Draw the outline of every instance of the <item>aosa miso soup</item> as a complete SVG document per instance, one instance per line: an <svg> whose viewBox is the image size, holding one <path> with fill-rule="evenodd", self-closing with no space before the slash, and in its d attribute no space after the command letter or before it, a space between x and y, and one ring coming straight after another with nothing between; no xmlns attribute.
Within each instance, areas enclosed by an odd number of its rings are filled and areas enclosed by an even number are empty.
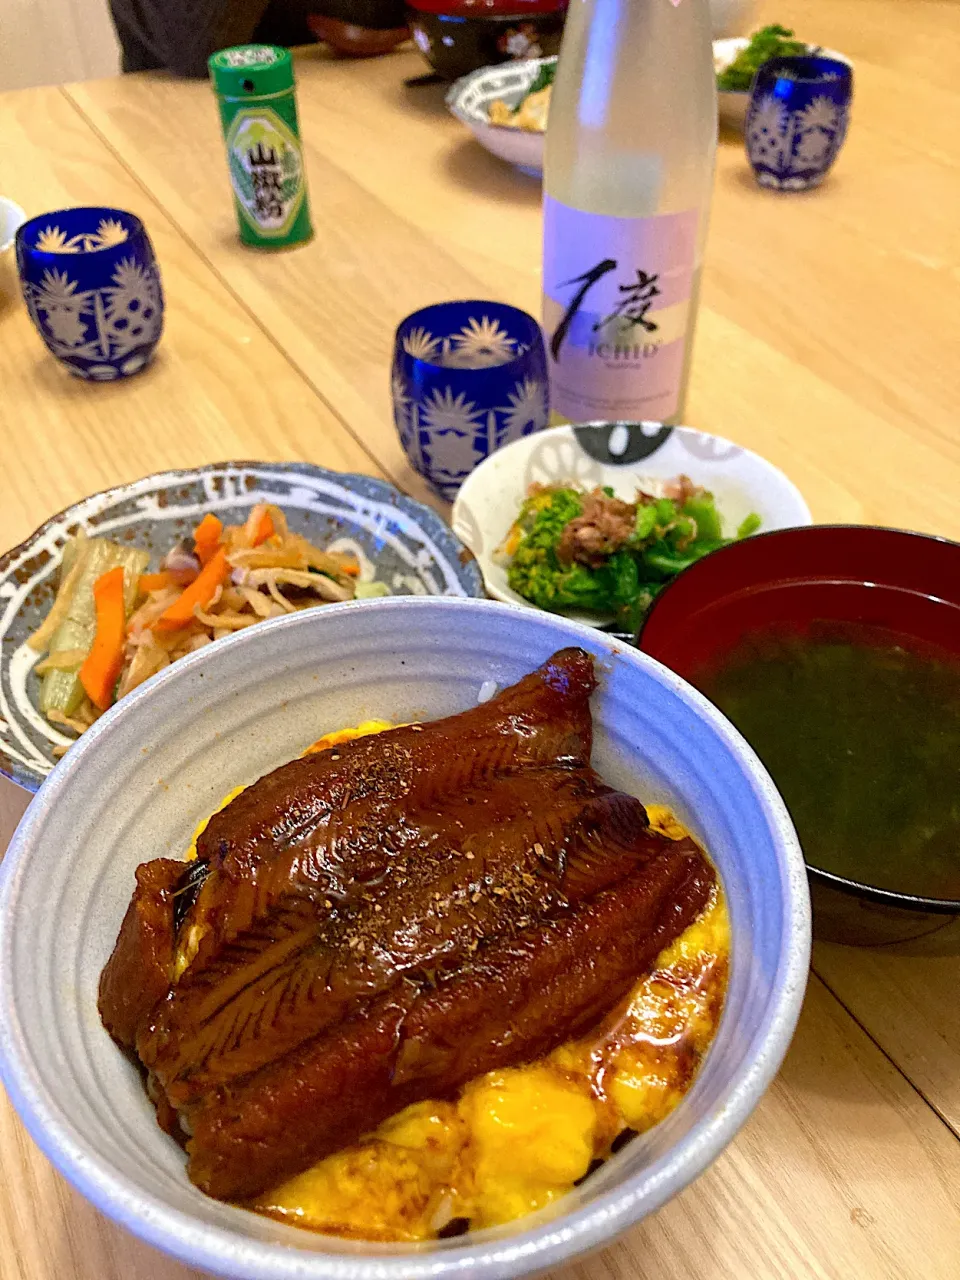
<svg viewBox="0 0 960 1280"><path fill-rule="evenodd" d="M960 661L933 648L921 648L884 629L840 622L818 622L803 633L780 629L753 634L696 679L697 684L732 721L758 753L785 798L809 865L847 878L894 891L935 898L960 898Z"/></svg>

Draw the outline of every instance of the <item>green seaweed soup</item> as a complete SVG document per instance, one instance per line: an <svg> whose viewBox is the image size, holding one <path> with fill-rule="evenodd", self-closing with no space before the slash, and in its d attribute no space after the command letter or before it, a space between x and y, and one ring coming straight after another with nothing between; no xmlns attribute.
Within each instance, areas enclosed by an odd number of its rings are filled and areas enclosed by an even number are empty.
<svg viewBox="0 0 960 1280"><path fill-rule="evenodd" d="M936 898L960 898L960 661L939 651L904 648L889 630L822 621L803 634L781 630L755 634L726 656L721 667L703 673L696 683L742 732L772 774L791 812L808 865L889 890Z"/></svg>

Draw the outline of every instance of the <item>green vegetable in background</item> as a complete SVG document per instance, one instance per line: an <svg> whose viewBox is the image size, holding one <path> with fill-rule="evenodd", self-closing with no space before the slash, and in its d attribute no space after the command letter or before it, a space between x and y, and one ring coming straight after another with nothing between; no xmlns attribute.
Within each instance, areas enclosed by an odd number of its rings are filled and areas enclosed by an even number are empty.
<svg viewBox="0 0 960 1280"><path fill-rule="evenodd" d="M748 45L742 50L728 67L717 75L717 88L722 92L732 91L737 92L750 90L756 72L762 65L773 58L781 56L798 56L808 53L807 43L793 39L794 31L772 23L753 34Z"/></svg>
<svg viewBox="0 0 960 1280"><path fill-rule="evenodd" d="M703 556L733 540L722 536L721 521L712 494L702 490L681 503L665 498L638 502L634 530L623 546L612 552L598 568L577 562L563 564L557 551L567 523L583 514L585 494L569 486L537 490L526 499L502 549L509 560L508 585L537 607L554 612L577 610L613 615L619 628L634 634L657 594L677 574ZM741 523L735 538L743 538L760 527L760 518L753 513Z"/></svg>
<svg viewBox="0 0 960 1280"><path fill-rule="evenodd" d="M540 68L536 78L513 110L513 114L517 114L528 97L552 85L555 80L557 65L557 58L543 62Z"/></svg>

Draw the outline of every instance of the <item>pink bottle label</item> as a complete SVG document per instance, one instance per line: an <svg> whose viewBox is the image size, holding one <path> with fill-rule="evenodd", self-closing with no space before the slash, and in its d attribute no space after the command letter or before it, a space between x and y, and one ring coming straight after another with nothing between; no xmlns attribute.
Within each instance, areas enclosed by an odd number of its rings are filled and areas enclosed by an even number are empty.
<svg viewBox="0 0 960 1280"><path fill-rule="evenodd" d="M544 202L544 326L548 343L552 408L571 421L603 419L663 420L678 410L691 317L690 308L697 254L699 215L697 209L643 219L611 217L577 211L547 196Z"/></svg>

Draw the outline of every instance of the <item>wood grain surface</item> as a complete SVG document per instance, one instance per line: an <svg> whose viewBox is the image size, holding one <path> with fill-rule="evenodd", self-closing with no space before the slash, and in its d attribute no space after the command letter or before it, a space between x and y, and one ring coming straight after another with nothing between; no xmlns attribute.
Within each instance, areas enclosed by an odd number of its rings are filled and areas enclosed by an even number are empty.
<svg viewBox="0 0 960 1280"><path fill-rule="evenodd" d="M0 543L11 546L55 509L95 489L163 468L233 457L299 458L388 476L417 497L425 492L401 454L390 416L387 375L395 325L410 309L443 298L493 296L536 311L539 285L539 186L483 152L444 110L441 90L403 85L423 65L412 51L365 63L340 62L314 49L298 57L299 97L316 235L310 246L284 254L256 254L238 246L216 113L208 87L151 75L0 96L0 185L31 212L91 201L120 204L143 216L157 249L168 298L168 326L155 368L122 384L90 387L63 376L42 348L18 299L11 259L0 260L0 431L4 464ZM874 521L960 536L960 223L960 5L942 0L763 0L757 19L787 21L804 37L847 52L856 67L855 121L832 178L809 196L778 196L755 187L736 136L722 138L690 404L689 421L762 451L800 484L818 520ZM921 943L866 951L819 943L802 1020L782 1072L740 1137L702 1179L616 1245L555 1275L563 1280L873 1280L960 1277L960 1029L957 925ZM0 1280L183 1280L192 1274L106 1222L63 1183L29 1141L5 1100L0 1105ZM0 787L0 848L23 810L25 796L7 783Z"/></svg>

